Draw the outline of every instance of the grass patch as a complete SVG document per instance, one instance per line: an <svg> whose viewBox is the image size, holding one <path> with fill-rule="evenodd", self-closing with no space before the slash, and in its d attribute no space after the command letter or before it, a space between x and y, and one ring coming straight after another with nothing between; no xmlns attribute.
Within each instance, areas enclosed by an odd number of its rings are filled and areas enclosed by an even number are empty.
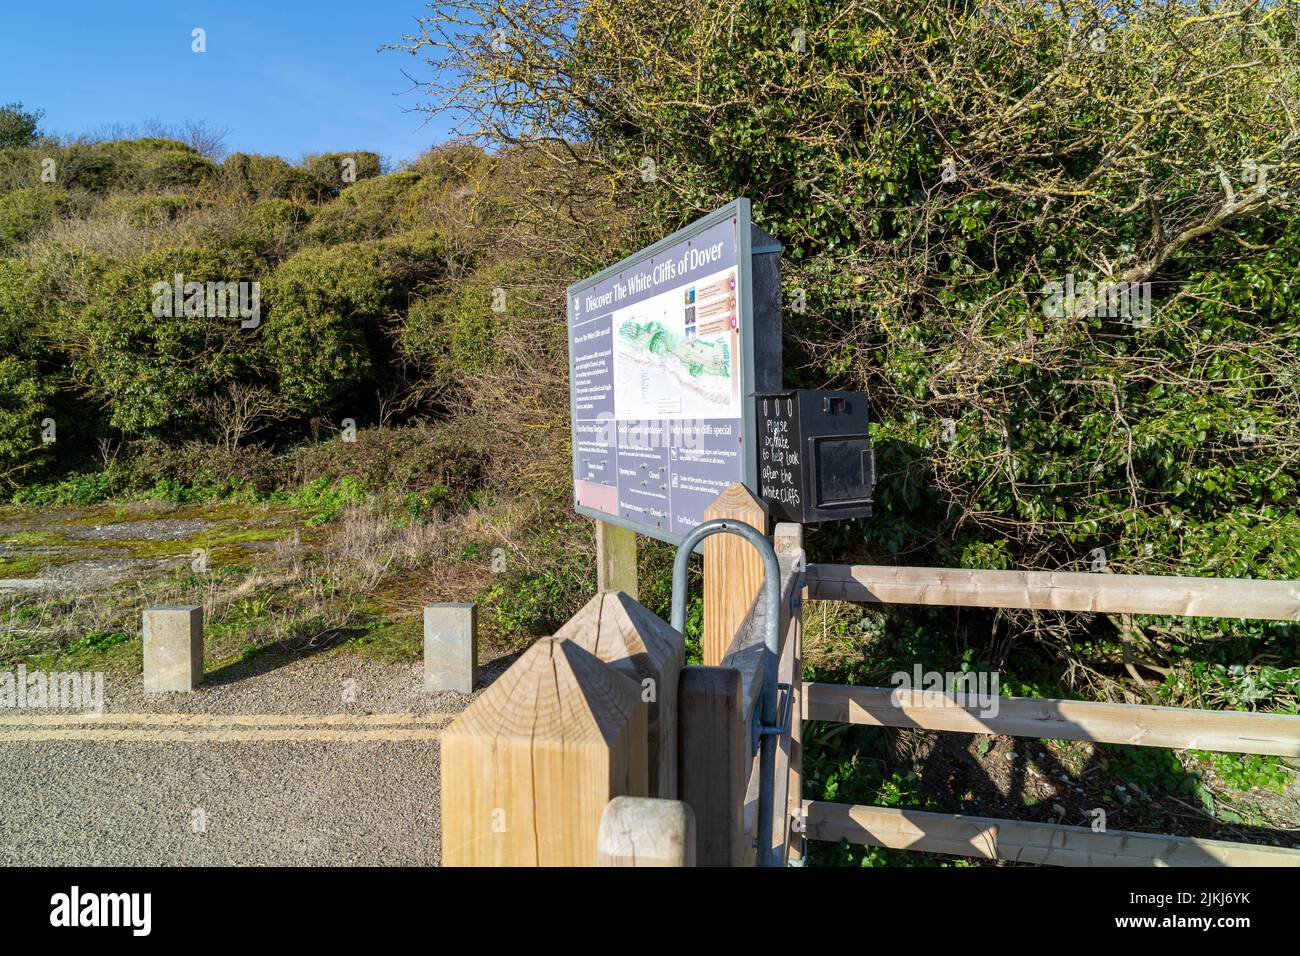
<svg viewBox="0 0 1300 956"><path fill-rule="evenodd" d="M345 641L341 646L363 657L383 663L412 662L423 658L423 623L421 619L389 621L375 618L365 621L364 632Z"/></svg>
<svg viewBox="0 0 1300 956"><path fill-rule="evenodd" d="M142 642L139 638L123 631L93 631L61 650L36 654L27 658L25 663L29 670L41 669L47 671L99 671L142 672L143 660Z"/></svg>

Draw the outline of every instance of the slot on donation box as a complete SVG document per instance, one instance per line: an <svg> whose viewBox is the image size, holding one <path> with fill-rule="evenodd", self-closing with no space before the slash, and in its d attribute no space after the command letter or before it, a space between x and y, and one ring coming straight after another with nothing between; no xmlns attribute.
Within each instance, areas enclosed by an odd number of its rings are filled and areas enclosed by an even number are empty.
<svg viewBox="0 0 1300 956"><path fill-rule="evenodd" d="M865 393L800 389L756 394L760 497L767 499L773 519L807 524L870 515L875 477L874 457L868 431L868 401Z"/></svg>

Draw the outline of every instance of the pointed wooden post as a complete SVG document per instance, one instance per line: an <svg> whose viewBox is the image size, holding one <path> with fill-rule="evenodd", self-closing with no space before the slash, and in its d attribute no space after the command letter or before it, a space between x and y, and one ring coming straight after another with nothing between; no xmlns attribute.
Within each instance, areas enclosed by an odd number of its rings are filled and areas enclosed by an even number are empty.
<svg viewBox="0 0 1300 956"><path fill-rule="evenodd" d="M704 540L704 623L702 641L702 658L705 666L715 666L720 664L754 603L763 583L763 561L757 550L737 535L717 534ZM766 506L741 484L734 483L705 509L704 519L734 518L751 525L765 535L770 531Z"/></svg>
<svg viewBox="0 0 1300 956"><path fill-rule="evenodd" d="M684 638L657 616L622 592L610 591L596 596L556 633L555 637L569 639L636 682L641 699L648 705L648 771L651 796L667 799L677 799L677 718L678 680L685 658Z"/></svg>
<svg viewBox="0 0 1300 956"><path fill-rule="evenodd" d="M596 842L602 814L613 796L647 796L646 745L646 707L637 684L571 641L551 637L538 640L443 732L441 739L441 803L443 864L454 866L590 866L596 863Z"/></svg>

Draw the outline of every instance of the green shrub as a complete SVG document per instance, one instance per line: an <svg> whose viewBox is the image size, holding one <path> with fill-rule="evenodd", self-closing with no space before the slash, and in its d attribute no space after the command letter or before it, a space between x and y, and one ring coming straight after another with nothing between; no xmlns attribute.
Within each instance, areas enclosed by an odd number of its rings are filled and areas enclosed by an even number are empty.
<svg viewBox="0 0 1300 956"><path fill-rule="evenodd" d="M401 227L408 198L421 177L414 172L399 172L359 182L345 190L317 213L307 233L312 241L324 243L376 239L390 234Z"/></svg>
<svg viewBox="0 0 1300 956"><path fill-rule="evenodd" d="M323 184L305 170L294 167L279 157L240 153L233 153L221 163L219 178L222 184L254 200L277 199L290 199L301 202L317 201L325 191Z"/></svg>
<svg viewBox="0 0 1300 956"><path fill-rule="evenodd" d="M1 356L0 361L0 483L13 485L19 476L47 457L47 447L42 441L41 422L49 401L54 395L54 388L41 377L34 363L11 356Z"/></svg>
<svg viewBox="0 0 1300 956"><path fill-rule="evenodd" d="M290 255L301 245L303 228L311 221L312 208L288 199L268 199L257 202L250 207L244 197L228 194L215 201L213 219L203 222L198 243L204 246L229 250L233 254L271 261L279 261Z"/></svg>
<svg viewBox="0 0 1300 956"><path fill-rule="evenodd" d="M101 149L114 156L122 173L119 184L127 188L169 190L196 187L214 171L214 165L195 149L178 141L156 138L145 138L136 140L118 141L101 144Z"/></svg>
<svg viewBox="0 0 1300 956"><path fill-rule="evenodd" d="M262 339L279 384L279 394L289 405L305 414L318 414L331 408L344 394L374 377L368 333L378 324L391 288L374 247L350 244L336 247L304 249L280 265L271 277L266 290L271 309Z"/></svg>
<svg viewBox="0 0 1300 956"><path fill-rule="evenodd" d="M370 496L359 483L349 477L332 480L323 477L314 480L285 498L296 507L309 513L305 525L314 526L334 520L347 505L364 503Z"/></svg>
<svg viewBox="0 0 1300 956"><path fill-rule="evenodd" d="M519 286L535 269L531 263L513 260L481 269L465 279L431 296L412 303L400 331L401 345L408 355L417 358L438 381L467 381L487 370L502 368L509 360L502 347L504 338L530 326L525 320L541 318L544 308L518 294ZM503 312L493 311L498 288L501 292Z"/></svg>
<svg viewBox="0 0 1300 956"><path fill-rule="evenodd" d="M400 493L420 495L430 491L437 500L449 497L463 499L481 484L484 466L480 436L467 424L449 422L397 428L360 428L350 443L338 439L302 445L292 453L294 467L301 480L352 478L369 490L394 489Z"/></svg>
<svg viewBox="0 0 1300 956"><path fill-rule="evenodd" d="M171 309L172 315L154 316L157 283L170 284L179 272L186 282L223 282L256 281L263 264L238 259L220 251L188 250L161 251L109 269L94 278L85 307L61 316L59 334L73 355L72 369L78 382L109 409L109 424L131 435L147 434L172 426L191 427L194 423L193 401L212 394L221 383L241 378L255 381L261 370L261 357L253 330L242 329L239 316L186 316L183 309Z"/></svg>
<svg viewBox="0 0 1300 956"><path fill-rule="evenodd" d="M494 347L500 321L486 305L490 291L464 285L412 303L401 332L404 348L420 359L425 372L440 384L459 381L498 364L499 354Z"/></svg>
<svg viewBox="0 0 1300 956"><path fill-rule="evenodd" d="M131 224L142 226L155 225L173 220L195 205L194 198L184 195L121 195L111 197L104 202L103 211L122 214Z"/></svg>
<svg viewBox="0 0 1300 956"><path fill-rule="evenodd" d="M123 492L120 474L114 469L107 469L102 471L71 475L55 482L27 485L15 491L11 499L14 504L41 507L53 507L69 505L91 506L110 499Z"/></svg>
<svg viewBox="0 0 1300 956"><path fill-rule="evenodd" d="M95 194L103 194L122 185L125 177L117 156L96 144L78 143L67 147L57 157L59 183L65 186L71 184Z"/></svg>
<svg viewBox="0 0 1300 956"><path fill-rule="evenodd" d="M300 243L303 231L312 220L312 208L289 199L269 199L256 204L250 212L250 227L247 235L253 240L256 249L262 254L280 259Z"/></svg>
<svg viewBox="0 0 1300 956"><path fill-rule="evenodd" d="M208 498L228 498L239 495L268 495L289 479L282 460L265 446L245 444L233 449L202 441L168 442L154 437L127 443L122 452L122 493L141 495L168 489L190 489L174 493L172 497L201 494Z"/></svg>
<svg viewBox="0 0 1300 956"><path fill-rule="evenodd" d="M32 345L33 333L37 324L35 315L37 298L37 269L25 259L0 258L0 354L12 355L27 354Z"/></svg>
<svg viewBox="0 0 1300 956"><path fill-rule="evenodd" d="M353 183L379 176L382 170L381 157L375 152L359 150L353 151L334 152L309 155L304 159L303 165L307 172L331 189L345 189ZM355 178L349 182L343 178L344 170L350 167L344 164L351 159L350 169Z"/></svg>
<svg viewBox="0 0 1300 956"><path fill-rule="evenodd" d="M311 220L312 212L308 207L288 199L270 199L257 203L251 211L251 217L258 230L269 236L278 234L283 231L292 231L300 228Z"/></svg>
<svg viewBox="0 0 1300 956"><path fill-rule="evenodd" d="M37 140L39 124L44 115L44 110L26 110L21 102L11 102L0 107L0 148L27 147Z"/></svg>
<svg viewBox="0 0 1300 956"><path fill-rule="evenodd" d="M40 167L39 158L34 151L24 148L0 148L0 195L12 190L40 184Z"/></svg>
<svg viewBox="0 0 1300 956"><path fill-rule="evenodd" d="M58 164L58 183L68 188L81 188L94 193L104 193L117 189L137 191L190 189L196 187L215 172L214 165L190 146L178 141L159 138L142 138L98 143L76 143L60 151L55 157Z"/></svg>
<svg viewBox="0 0 1300 956"><path fill-rule="evenodd" d="M0 195L0 255L10 253L38 231L61 215L67 207L68 201L64 193L45 187L29 187Z"/></svg>
<svg viewBox="0 0 1300 956"><path fill-rule="evenodd" d="M521 546L530 555L527 564L508 560L505 571L479 595L489 632L518 646L536 637L554 634L585 600L591 586L589 574L589 552L572 547L577 526L571 520L555 522L532 533ZM476 549L490 557L496 543Z"/></svg>
<svg viewBox="0 0 1300 956"><path fill-rule="evenodd" d="M421 154L411 166L414 171L420 173L426 183L455 187L467 186L479 182L497 166L496 159L477 146L460 143L438 145Z"/></svg>

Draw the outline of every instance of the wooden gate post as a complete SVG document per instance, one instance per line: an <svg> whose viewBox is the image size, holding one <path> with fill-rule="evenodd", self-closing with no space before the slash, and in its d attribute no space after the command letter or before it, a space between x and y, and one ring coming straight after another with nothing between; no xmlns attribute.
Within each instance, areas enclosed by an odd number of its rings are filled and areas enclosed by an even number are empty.
<svg viewBox="0 0 1300 956"><path fill-rule="evenodd" d="M551 637L537 641L445 730L441 737L441 803L443 864L455 866L590 866L596 863L596 840L602 814L613 796L647 796L647 713L637 684L571 641Z"/></svg>
<svg viewBox="0 0 1300 956"><path fill-rule="evenodd" d="M647 705L648 747L648 777L651 796L672 800L677 798L677 716L679 676L685 661L684 638L665 622L624 593L611 591L596 595L556 633L556 637L571 640L635 682L642 701Z"/></svg>
<svg viewBox="0 0 1300 956"><path fill-rule="evenodd" d="M750 729L744 718L741 672L733 668L692 666L682 670L679 697L678 776L680 799L691 807L697 822L697 858L699 866L746 866L754 863L754 848L748 845L744 816L746 789L753 761L750 749Z"/></svg>
<svg viewBox="0 0 1300 956"><path fill-rule="evenodd" d="M759 553L750 543L733 534L715 534L704 541L704 622L701 651L703 663L708 666L719 666L755 602L763 583L763 562ZM765 535L769 532L767 507L740 483L734 483L704 510L704 519L733 518L749 524Z"/></svg>

